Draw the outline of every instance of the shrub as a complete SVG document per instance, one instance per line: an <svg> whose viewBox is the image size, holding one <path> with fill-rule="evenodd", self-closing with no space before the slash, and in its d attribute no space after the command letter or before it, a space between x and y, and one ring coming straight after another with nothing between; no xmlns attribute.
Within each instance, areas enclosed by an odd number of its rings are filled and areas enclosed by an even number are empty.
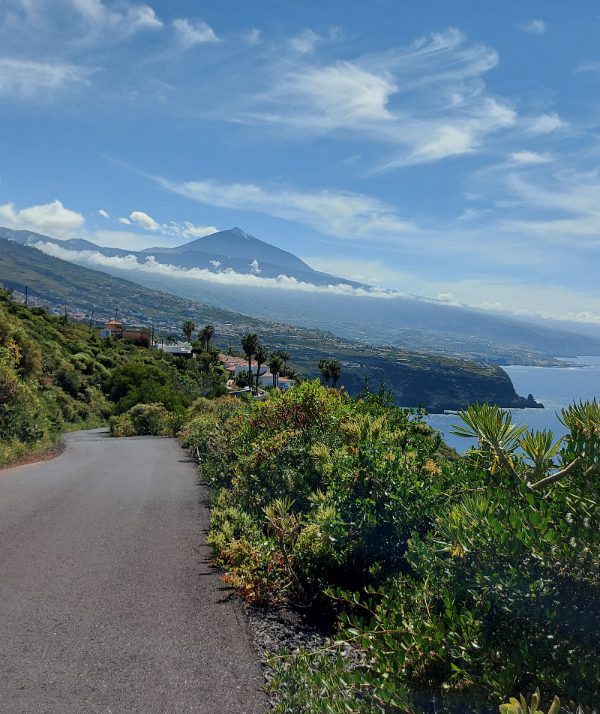
<svg viewBox="0 0 600 714"><path fill-rule="evenodd" d="M168 412L162 404L138 404L124 414L112 417L110 424L112 436L155 435L168 435L172 421Z"/></svg>
<svg viewBox="0 0 600 714"><path fill-rule="evenodd" d="M322 653L301 652L295 657L278 659L275 685L281 698L276 711L407 711L492 712L510 694L539 686L587 706L600 699L600 544L599 407L578 405L563 414L571 431L558 453L547 435L523 436L522 454L515 449L501 411L484 409L490 443L497 439L492 430L502 429L512 462L506 468L495 446L462 458L448 453L420 415L393 407L384 391L356 398L307 382L290 392L270 394L266 401L226 407L223 400L196 402L182 433L184 444L192 448L215 497L209 537L228 582L252 601L289 603L339 617L340 632Z"/></svg>

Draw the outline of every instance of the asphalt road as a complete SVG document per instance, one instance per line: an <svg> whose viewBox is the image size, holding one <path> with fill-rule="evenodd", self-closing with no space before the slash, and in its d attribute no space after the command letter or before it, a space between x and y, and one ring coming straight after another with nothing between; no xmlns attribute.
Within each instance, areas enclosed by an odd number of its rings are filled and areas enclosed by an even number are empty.
<svg viewBox="0 0 600 714"><path fill-rule="evenodd" d="M49 712L141 712L150 713L189 712L243 714L267 711L266 698L261 689L262 677L242 611L210 566L210 550L205 541L209 514L195 469L175 440L151 437L112 439L102 430L68 434L66 452L51 461L0 471L0 710L1 714Z"/></svg>

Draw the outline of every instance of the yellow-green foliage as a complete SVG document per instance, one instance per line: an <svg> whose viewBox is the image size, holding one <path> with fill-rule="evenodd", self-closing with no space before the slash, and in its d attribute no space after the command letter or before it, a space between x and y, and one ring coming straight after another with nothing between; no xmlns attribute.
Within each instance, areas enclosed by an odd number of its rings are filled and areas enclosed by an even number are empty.
<svg viewBox="0 0 600 714"><path fill-rule="evenodd" d="M173 429L169 411L162 404L138 404L123 414L111 417L110 422L111 435L116 436L153 435L169 435Z"/></svg>
<svg viewBox="0 0 600 714"><path fill-rule="evenodd" d="M210 539L228 581L244 598L256 602L287 602L332 618L339 617L339 631L324 654L303 652L294 657L274 660L277 673L272 689L281 697L275 712L354 712L422 711L486 712L514 693L539 687L587 706L600 700L600 543L599 414L595 405L574 406L563 415L571 430L551 467L543 455L544 468L556 473L574 460L580 467L535 491L521 475L536 467L528 453L513 455L513 472L493 463L488 452L446 460L438 439L418 415L393 407L383 394L351 397L308 381L292 391L271 393L266 401L228 406L224 400L197 403L183 432L185 444L195 451L202 474L214 491Z"/></svg>
<svg viewBox="0 0 600 714"><path fill-rule="evenodd" d="M503 704L499 707L500 714L545 714L545 712L539 708L541 698L539 689L536 689L535 693L532 695L530 704L529 705L523 695L519 695L519 699L511 698L509 703ZM560 699L555 696L553 702L548 710L547 714L558 714L560 710Z"/></svg>
<svg viewBox="0 0 600 714"><path fill-rule="evenodd" d="M183 424L183 414L197 397L223 394L225 378L222 370L202 360L179 360L122 341L102 340L95 329L48 314L40 308L27 309L14 303L7 292L0 290L0 463L9 463L24 453L42 449L55 441L63 430L94 427L106 423L111 415L128 412L127 417L113 423L114 434L135 434L150 433L176 435ZM155 406L132 411L138 404L151 404Z"/></svg>

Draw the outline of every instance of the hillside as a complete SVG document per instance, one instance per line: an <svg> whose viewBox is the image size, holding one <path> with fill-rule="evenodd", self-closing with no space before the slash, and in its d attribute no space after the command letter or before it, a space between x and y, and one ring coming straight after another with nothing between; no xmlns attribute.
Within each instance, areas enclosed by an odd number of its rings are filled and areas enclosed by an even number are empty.
<svg viewBox="0 0 600 714"><path fill-rule="evenodd" d="M331 332L347 339L493 363L547 364L555 358L600 353L600 339L597 334L579 334L576 327L569 330L550 322L522 320L418 297L409 297L395 291L383 291L314 270L294 255L249 235L239 228L219 232L173 248L155 247L138 252L99 246L84 240L59 240L34 233L0 228L0 235L24 244L33 245L60 258L89 267L97 267L111 274L153 288L236 312Z"/></svg>
<svg viewBox="0 0 600 714"><path fill-rule="evenodd" d="M344 364L340 384L352 393L359 392L367 378L372 387L384 382L398 404L415 407L422 406L432 411L459 408L473 401L491 401L503 406L525 406L526 400L517 396L508 375L500 368L470 361L447 358L388 347L373 347L343 339L318 331L248 317L150 289L51 257L35 249L0 238L0 281L8 288L22 292L28 286L31 301L47 306L61 313L66 309L70 315L82 320L93 313L96 320L104 320L114 315L116 309L121 319L151 325L159 335L178 332L183 319L191 319L197 324L211 323L215 325L217 343L226 348L229 344L238 347L240 336L249 331L258 332L268 348L283 348L289 351L295 367L306 376L318 375L317 365L320 359L335 356Z"/></svg>

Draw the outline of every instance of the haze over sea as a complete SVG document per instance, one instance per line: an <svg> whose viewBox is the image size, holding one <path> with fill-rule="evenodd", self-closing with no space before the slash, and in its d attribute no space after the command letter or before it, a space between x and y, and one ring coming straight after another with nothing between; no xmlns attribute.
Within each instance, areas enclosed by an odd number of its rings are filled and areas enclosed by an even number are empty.
<svg viewBox="0 0 600 714"><path fill-rule="evenodd" d="M536 367L516 365L504 366L505 370L509 375L518 394L526 396L531 392L536 400L544 404L545 409L518 409L512 410L514 421L535 430L551 429L557 438L566 432L558 417L559 411L574 401L600 399L600 356L585 356L568 359L569 363L578 366L558 367ZM456 414L434 414L427 418L428 423L441 432L446 442L460 452L464 452L475 443L451 434L452 425L460 422Z"/></svg>

